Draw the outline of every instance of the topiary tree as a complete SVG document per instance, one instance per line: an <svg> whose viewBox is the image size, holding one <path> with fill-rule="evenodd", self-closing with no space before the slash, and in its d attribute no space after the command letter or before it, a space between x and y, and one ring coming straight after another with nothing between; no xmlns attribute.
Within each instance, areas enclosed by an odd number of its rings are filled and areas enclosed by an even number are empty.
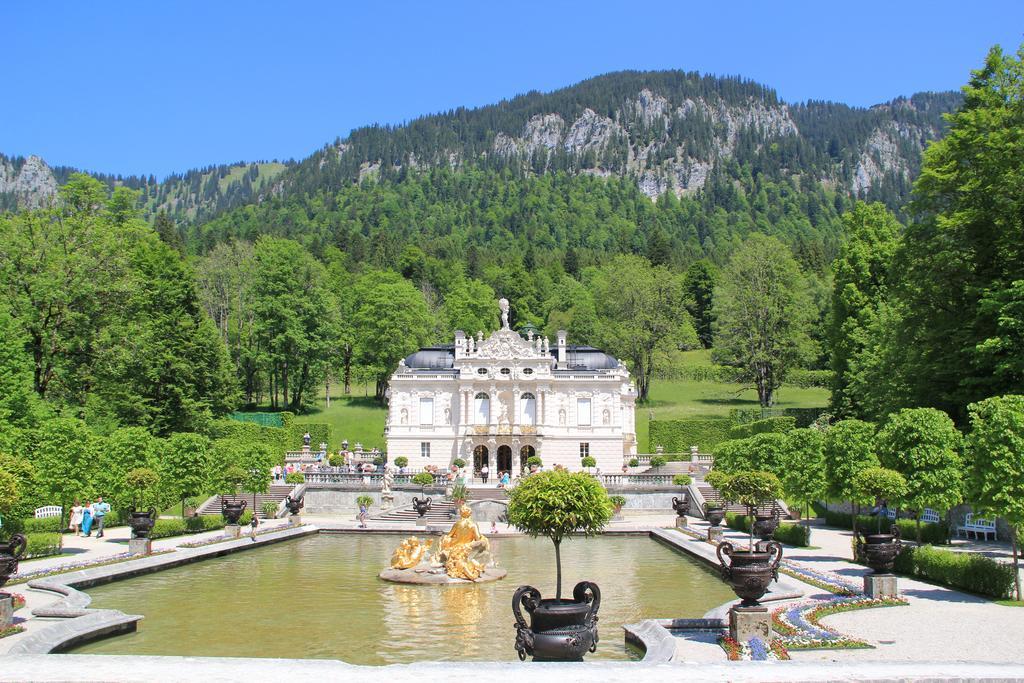
<svg viewBox="0 0 1024 683"><path fill-rule="evenodd" d="M160 486L170 500L182 500L182 517L185 513L185 499L197 497L209 491L208 486L210 464L209 453L209 440L202 435L190 433L175 433L165 440L162 445L159 466Z"/></svg>
<svg viewBox="0 0 1024 683"><path fill-rule="evenodd" d="M621 495L610 495L609 498L609 502L612 507L614 512L618 513L626 503L625 497Z"/></svg>
<svg viewBox="0 0 1024 683"><path fill-rule="evenodd" d="M692 479L690 476L683 474L678 474L673 477L673 484L677 486L684 487L688 486L692 483Z"/></svg>
<svg viewBox="0 0 1024 683"><path fill-rule="evenodd" d="M142 509L149 506L160 507L163 502L158 489L160 479L158 474L153 469L143 467L130 470L124 477L124 484L132 494L131 505L137 509Z"/></svg>
<svg viewBox="0 0 1024 683"><path fill-rule="evenodd" d="M343 458L339 453L333 453L328 456L328 461L329 465L333 467L337 467L341 466L344 462Z"/></svg>
<svg viewBox="0 0 1024 683"><path fill-rule="evenodd" d="M742 471L731 475L722 487L722 494L726 499L743 505L747 507L749 516L752 520L756 508L770 501L774 501L782 495L782 486L780 481L773 473L764 471ZM755 548L754 539L753 524L750 524L750 551Z"/></svg>
<svg viewBox="0 0 1024 683"><path fill-rule="evenodd" d="M589 536L597 534L611 520L612 508L607 492L595 478L581 472L573 473L566 471L546 471L526 478L516 487L510 490L507 516L510 524L533 537L542 535L551 539L555 547L556 561L556 599L561 599L562 571L560 553L560 543L571 534Z"/></svg>
<svg viewBox="0 0 1024 683"><path fill-rule="evenodd" d="M530 456L527 460L527 467L542 467L542 461L539 456L533 455L535 456Z"/></svg>
<svg viewBox="0 0 1024 683"><path fill-rule="evenodd" d="M667 461L665 457L660 455L655 455L650 458L650 468L659 468L665 465Z"/></svg>
<svg viewBox="0 0 1024 683"><path fill-rule="evenodd" d="M383 465L384 463L384 457L381 455L379 455L374 457L372 461L375 466L379 467Z"/></svg>
<svg viewBox="0 0 1024 683"><path fill-rule="evenodd" d="M157 450L162 444L145 429L140 427L125 427L115 430L98 445L97 452L101 463L96 476L97 493L108 498L115 509L124 510L137 501L137 495L126 480L126 475L138 469L146 469L154 474L157 466ZM146 505L156 504L154 500Z"/></svg>
<svg viewBox="0 0 1024 683"><path fill-rule="evenodd" d="M878 458L875 453L874 426L864 421L851 419L837 422L825 432L822 450L825 464L828 497L839 500L855 501L857 494L853 487L853 482L857 474L863 469L879 466ZM857 530L857 517L860 505L854 502L853 519L852 525L855 535Z"/></svg>
<svg viewBox="0 0 1024 683"><path fill-rule="evenodd" d="M218 486L222 493L236 494L240 486L245 480L247 475L244 469L237 465L232 465L223 471L220 477L220 486Z"/></svg>
<svg viewBox="0 0 1024 683"><path fill-rule="evenodd" d="M464 459L460 458L456 458L453 462L454 466L460 469L464 468L466 466L466 462Z"/></svg>
<svg viewBox="0 0 1024 683"><path fill-rule="evenodd" d="M634 457L629 460L628 465L629 467L634 468L639 466L639 459L635 457Z"/></svg>
<svg viewBox="0 0 1024 683"><path fill-rule="evenodd" d="M589 469L596 466L596 459L591 456L586 456L581 459L581 463L582 467Z"/></svg>
<svg viewBox="0 0 1024 683"><path fill-rule="evenodd" d="M872 467L864 469L857 473L852 484L856 502L864 504L873 505L882 499L888 503L897 503L907 495L908 489L905 478L898 472L890 469L879 467ZM879 512L876 530L881 532L882 516Z"/></svg>
<svg viewBox="0 0 1024 683"><path fill-rule="evenodd" d="M285 483L295 485L305 483L305 477L304 473L296 471L296 472L287 473L285 477Z"/></svg>
<svg viewBox="0 0 1024 683"><path fill-rule="evenodd" d="M412 483L419 485L424 488L433 485L434 481L433 475L427 472L421 472L412 477Z"/></svg>
<svg viewBox="0 0 1024 683"><path fill-rule="evenodd" d="M904 503L917 512L916 541L921 542L920 517L925 507L946 511L962 501L963 475L963 461L959 452L962 445L962 436L948 415L934 408L903 409L890 417L876 437L876 448L880 462L883 466L900 472L906 479L908 490Z"/></svg>
<svg viewBox="0 0 1024 683"><path fill-rule="evenodd" d="M718 444L715 448L715 467L726 472L753 471L770 471L779 476L784 468L782 463L787 447L787 434L771 432L758 434L747 438L730 440Z"/></svg>
<svg viewBox="0 0 1024 683"><path fill-rule="evenodd" d="M357 506L364 506L368 508L372 506L375 500L370 496L364 494L357 497L356 500Z"/></svg>
<svg viewBox="0 0 1024 683"><path fill-rule="evenodd" d="M396 457L394 463L396 467L402 468L407 466L409 461L407 457L403 456L398 456L400 457Z"/></svg>
<svg viewBox="0 0 1024 683"><path fill-rule="evenodd" d="M969 492L978 509L988 511L1004 518L1010 526L1014 565L1016 600L1022 600L1019 562L1018 539L1024 532L1024 433L1024 395L1007 395L988 399L968 405L971 428L966 440L966 451L968 462Z"/></svg>
<svg viewBox="0 0 1024 683"><path fill-rule="evenodd" d="M786 435L786 449L782 457L781 479L786 497L805 507L805 516L809 516L810 504L826 496L827 486L826 466L823 450L824 437L821 431L813 428L794 429Z"/></svg>
<svg viewBox="0 0 1024 683"><path fill-rule="evenodd" d="M718 469L714 469L705 476L705 482L713 488L721 492L730 479L730 475L723 471Z"/></svg>

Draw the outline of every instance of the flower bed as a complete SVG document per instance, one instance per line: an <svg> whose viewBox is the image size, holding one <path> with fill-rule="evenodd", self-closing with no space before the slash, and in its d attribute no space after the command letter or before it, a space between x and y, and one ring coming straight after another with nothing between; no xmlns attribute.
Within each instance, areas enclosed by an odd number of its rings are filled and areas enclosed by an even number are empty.
<svg viewBox="0 0 1024 683"><path fill-rule="evenodd" d="M794 604L776 609L772 613L772 626L787 649L840 649L873 648L867 642L847 637L821 624L819 620L830 615L853 610L907 605L906 601L894 598L880 599L873 599L861 596L842 597L825 600L815 600Z"/></svg>
<svg viewBox="0 0 1024 683"><path fill-rule="evenodd" d="M94 561L63 564L56 567L27 572L20 572L12 579L11 584L18 584L37 579L78 571L83 569L92 568L115 564L135 559L139 559L145 556L131 555L128 551ZM173 552L173 549L166 549L152 552L151 556Z"/></svg>
<svg viewBox="0 0 1024 683"><path fill-rule="evenodd" d="M789 660L790 658L785 646L777 639L773 639L767 645L761 638L753 638L747 643L740 643L726 634L719 638L719 644L726 653L727 657L730 661L766 661Z"/></svg>
<svg viewBox="0 0 1024 683"><path fill-rule="evenodd" d="M13 610L16 611L21 608L25 606L26 600L24 596L20 594L16 593L9 593L13 599Z"/></svg>
<svg viewBox="0 0 1024 683"><path fill-rule="evenodd" d="M194 548L203 547L218 543L235 540L242 538L251 537L251 533L241 533L238 538L220 537L205 540L180 544L178 548ZM305 524L290 524L263 529L256 532L257 537L265 534L274 533L302 526Z"/></svg>
<svg viewBox="0 0 1024 683"><path fill-rule="evenodd" d="M837 595L846 596L854 596L862 593L854 582L832 572L825 572L807 567L794 561L784 560L780 571L792 577Z"/></svg>
<svg viewBox="0 0 1024 683"><path fill-rule="evenodd" d="M23 632L25 630L23 626L19 625L12 625L8 627L0 630L0 639Z"/></svg>

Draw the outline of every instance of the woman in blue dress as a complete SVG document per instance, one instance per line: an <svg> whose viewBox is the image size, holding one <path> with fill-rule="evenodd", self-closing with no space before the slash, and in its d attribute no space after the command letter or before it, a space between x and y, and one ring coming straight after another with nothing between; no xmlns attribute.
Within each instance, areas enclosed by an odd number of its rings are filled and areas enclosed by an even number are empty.
<svg viewBox="0 0 1024 683"><path fill-rule="evenodd" d="M91 502L87 500L82 509L82 514L81 531L84 536L89 536L94 517Z"/></svg>

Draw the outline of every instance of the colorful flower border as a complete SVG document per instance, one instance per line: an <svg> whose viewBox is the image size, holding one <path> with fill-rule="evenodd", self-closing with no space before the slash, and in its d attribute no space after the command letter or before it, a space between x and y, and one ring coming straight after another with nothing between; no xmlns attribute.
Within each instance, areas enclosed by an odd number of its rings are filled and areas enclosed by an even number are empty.
<svg viewBox="0 0 1024 683"><path fill-rule="evenodd" d="M719 638L719 644L725 652L729 661L783 661L791 659L787 649L778 639L771 639L767 645L761 638L753 638L747 643L740 643L726 634Z"/></svg>
<svg viewBox="0 0 1024 683"><path fill-rule="evenodd" d="M20 625L13 625L6 628L0 630L0 639L20 633L24 632L25 628Z"/></svg>
<svg viewBox="0 0 1024 683"><path fill-rule="evenodd" d="M173 548L155 551L148 556L132 555L127 551L89 562L82 562L62 564L55 567L17 574L12 580L11 584L19 584L42 578L69 573L81 570L116 564L131 560L174 552Z"/></svg>
<svg viewBox="0 0 1024 683"><path fill-rule="evenodd" d="M854 610L907 605L907 601L896 598L874 599L860 595L822 600L813 600L781 607L772 611L772 627L779 635L787 649L870 649L874 647L865 641L847 637L821 624L820 619L830 615Z"/></svg>

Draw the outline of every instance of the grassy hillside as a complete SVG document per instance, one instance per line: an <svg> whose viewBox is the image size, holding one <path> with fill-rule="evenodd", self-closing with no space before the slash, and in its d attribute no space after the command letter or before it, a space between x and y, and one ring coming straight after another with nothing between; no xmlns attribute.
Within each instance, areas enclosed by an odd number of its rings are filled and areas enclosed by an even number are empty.
<svg viewBox="0 0 1024 683"><path fill-rule="evenodd" d="M757 393L752 389L741 391L739 385L707 382L655 380L652 385L650 402L636 407L637 437L642 451L646 450L649 419L673 419L726 417L732 408L758 408ZM383 433L386 411L374 401L372 387L354 387L352 396L344 397L338 389L332 388L331 408L325 408L322 391L311 411L296 418L298 422L326 422L332 424L332 451L340 448L341 441L347 438L352 445L359 441L367 448L375 446L382 449L385 445ZM783 387L778 393L777 408L828 406L829 394L827 390L814 388L808 389ZM698 363L706 362L707 351L688 354L687 362Z"/></svg>

